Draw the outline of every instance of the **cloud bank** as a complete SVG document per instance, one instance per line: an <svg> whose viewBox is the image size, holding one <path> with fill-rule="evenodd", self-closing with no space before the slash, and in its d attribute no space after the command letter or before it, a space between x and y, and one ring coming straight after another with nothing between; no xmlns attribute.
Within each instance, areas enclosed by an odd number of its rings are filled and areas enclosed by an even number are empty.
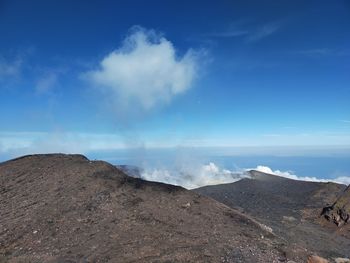
<svg viewBox="0 0 350 263"><path fill-rule="evenodd" d="M98 69L88 72L84 75L94 86L106 93L113 103L118 104L118 108L129 109L133 107L138 107L144 110L149 110L157 106L170 102L173 97L190 89L197 74L198 62L198 54L190 49L182 56L177 56L174 45L168 40L153 30L147 30L140 27L133 27L130 34L125 38L120 47L104 57L100 64Z"/></svg>
<svg viewBox="0 0 350 263"><path fill-rule="evenodd" d="M245 178L251 178L249 172L251 170L255 170L264 173L270 174L296 180L315 182L331 182L348 185L350 184L350 177L346 176L342 176L332 179L325 179L313 177L306 177L298 176L289 171L272 170L270 167L260 165L254 168L231 170L221 168L211 161L207 164L194 166L184 166L171 169L170 168L158 169L150 169L144 168L141 174L141 178L150 181L154 181L177 185L179 185L188 189L192 189L204 186L231 183L238 181Z"/></svg>
<svg viewBox="0 0 350 263"><path fill-rule="evenodd" d="M332 179L325 179L313 177L304 177L295 175L292 171L287 171L273 170L269 167L260 165L253 169L264 173L271 174L291 179L296 180L306 181L317 182L331 182L348 185L350 184L350 177L346 176L340 176L336 178Z"/></svg>
<svg viewBox="0 0 350 263"><path fill-rule="evenodd" d="M235 182L241 179L250 177L247 172L241 171L233 171L226 169L222 169L212 162L208 162L210 163L202 165L184 166L173 169L144 169L141 174L141 178L150 181L155 181L178 185L182 186L188 189L192 189L197 188L202 186L219 184L230 183Z"/></svg>

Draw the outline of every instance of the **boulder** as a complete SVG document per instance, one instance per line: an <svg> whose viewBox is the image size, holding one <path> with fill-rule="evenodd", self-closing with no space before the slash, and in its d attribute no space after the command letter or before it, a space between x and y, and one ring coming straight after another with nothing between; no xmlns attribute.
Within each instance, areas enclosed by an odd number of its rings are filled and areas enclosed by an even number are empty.
<svg viewBox="0 0 350 263"><path fill-rule="evenodd" d="M324 218L340 227L341 226L350 222L350 184L333 204L334 205L324 207L321 214Z"/></svg>

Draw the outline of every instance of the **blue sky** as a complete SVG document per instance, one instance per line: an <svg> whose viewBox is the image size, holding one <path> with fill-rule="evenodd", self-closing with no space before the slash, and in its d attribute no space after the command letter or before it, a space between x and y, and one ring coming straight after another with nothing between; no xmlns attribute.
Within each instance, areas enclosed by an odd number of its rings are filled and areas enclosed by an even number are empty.
<svg viewBox="0 0 350 263"><path fill-rule="evenodd" d="M0 3L0 153L49 152L55 151L82 152L130 147L215 146L350 146L350 1L107 1L2 1Z"/></svg>

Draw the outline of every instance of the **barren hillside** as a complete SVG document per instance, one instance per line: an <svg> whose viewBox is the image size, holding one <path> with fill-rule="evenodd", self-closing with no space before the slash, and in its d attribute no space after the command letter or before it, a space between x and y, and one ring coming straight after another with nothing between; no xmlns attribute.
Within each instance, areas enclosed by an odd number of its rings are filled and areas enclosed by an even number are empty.
<svg viewBox="0 0 350 263"><path fill-rule="evenodd" d="M306 256L303 251L287 249L278 237L270 233L266 228L249 217L216 201L179 187L158 183L147 182L140 179L129 177L112 165L101 161L90 161L82 155L71 155L53 154L28 156L5 162L0 164L0 261L9 262L279 262L287 261L287 257L301 263Z"/></svg>

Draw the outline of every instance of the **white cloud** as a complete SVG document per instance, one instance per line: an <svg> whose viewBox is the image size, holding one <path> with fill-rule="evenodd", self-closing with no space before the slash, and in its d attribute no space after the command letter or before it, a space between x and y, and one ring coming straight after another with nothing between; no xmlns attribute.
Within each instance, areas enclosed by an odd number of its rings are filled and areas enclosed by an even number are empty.
<svg viewBox="0 0 350 263"><path fill-rule="evenodd" d="M238 171L233 171L226 169L222 169L212 162L207 163L209 164L197 165L194 164L190 165L182 165L178 167L172 169L168 168L158 169L150 169L144 168L143 172L141 173L141 177L146 180L162 182L170 184L179 185L184 187L188 189L192 189L208 185L214 185L219 184L230 183L235 182L243 178L248 178L249 176L246 172Z"/></svg>
<svg viewBox="0 0 350 263"><path fill-rule="evenodd" d="M273 170L269 167L260 165L253 169L264 173L271 174L291 179L296 180L304 181L319 182L332 182L346 185L350 184L350 177L346 176L341 176L331 179L327 179L312 177L304 177L295 175L292 171L287 171Z"/></svg>
<svg viewBox="0 0 350 263"><path fill-rule="evenodd" d="M244 178L251 178L249 172L251 170L255 170L263 173L270 174L296 180L314 182L332 182L346 185L350 184L350 176L341 176L331 179L297 176L291 171L287 171L273 170L269 167L260 165L255 168L231 170L221 168L211 161L207 164L179 165L173 168L160 168L152 169L144 167L140 177L146 180L154 181L183 186L188 189L192 189L208 185L213 185L231 183L238 181Z"/></svg>
<svg viewBox="0 0 350 263"><path fill-rule="evenodd" d="M174 96L183 93L191 87L196 76L198 64L197 57L194 51L190 49L182 56L177 56L176 51L172 43L168 40L152 30L147 30L135 26L119 48L105 56L100 63L99 69L88 72L83 75L99 88L103 90L111 100L121 108L127 109L138 106L144 110L148 110L160 104L168 103Z"/></svg>
<svg viewBox="0 0 350 263"><path fill-rule="evenodd" d="M350 185L350 176L341 176L336 178L332 181L334 182L343 184L348 185Z"/></svg>

